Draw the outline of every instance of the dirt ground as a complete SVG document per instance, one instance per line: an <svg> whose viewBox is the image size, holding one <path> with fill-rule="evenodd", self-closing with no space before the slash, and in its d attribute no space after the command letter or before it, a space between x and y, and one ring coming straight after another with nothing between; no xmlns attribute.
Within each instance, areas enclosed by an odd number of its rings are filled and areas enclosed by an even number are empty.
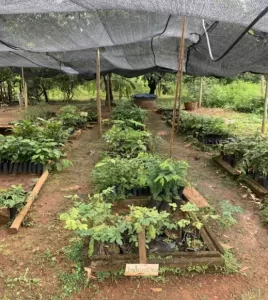
<svg viewBox="0 0 268 300"><path fill-rule="evenodd" d="M0 189L4 189L12 187L10 186L13 185L17 185L21 184L24 190L26 191L30 191L33 187L38 179L38 177L37 175L27 174L17 174L15 175L11 174L5 175L7 174L0 174Z"/></svg>
<svg viewBox="0 0 268 300"><path fill-rule="evenodd" d="M7 125L11 122L20 118L21 114L21 113L18 107L6 107L4 108L0 108L0 126Z"/></svg>
<svg viewBox="0 0 268 300"><path fill-rule="evenodd" d="M217 207L219 200L230 200L232 204L239 205L244 209L244 213L238 218L238 225L229 230L224 230L218 227L213 227L213 231L217 234L219 240L234 247L241 266L240 273L233 275L209 274L184 277L169 277L167 282L154 282L144 279L125 278L114 281L110 280L100 283L93 281L81 291L65 299L112 300L119 299L123 300L136 299L142 300L153 299L183 300L230 299L268 299L268 254L267 250L268 240L267 230L263 228L259 221L257 205L246 190L223 173L211 162L211 154L192 149L182 138L176 136L174 144L174 156L179 159L187 160L190 166L189 178L196 187L209 202ZM74 166L59 173L51 174L44 186L29 215L33 223L32 227L22 228L17 235L9 236L4 228L0 229L0 299L50 299L54 300L62 299L62 284L59 279L63 272L72 272L75 265L64 256L63 248L73 239L73 235L64 229L62 224L59 220L59 215L73 205L72 200L64 198L65 195L76 193L85 194L91 191L90 172L99 158L104 145L102 141L97 138L97 126L93 130L84 130L78 140L74 141L69 157ZM168 133L158 151L168 154L170 134L170 130L157 114L152 113L150 117L149 129L156 133L164 130ZM162 288L161 292L153 292L150 288Z"/></svg>

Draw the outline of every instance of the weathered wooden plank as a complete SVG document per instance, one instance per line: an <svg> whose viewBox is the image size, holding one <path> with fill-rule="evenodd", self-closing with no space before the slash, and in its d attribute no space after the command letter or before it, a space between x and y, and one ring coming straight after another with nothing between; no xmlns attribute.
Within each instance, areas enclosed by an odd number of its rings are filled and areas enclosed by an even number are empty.
<svg viewBox="0 0 268 300"><path fill-rule="evenodd" d="M243 182L259 197L263 197L268 195L268 190L267 190L254 180L252 178L246 177L244 179L243 177Z"/></svg>
<svg viewBox="0 0 268 300"><path fill-rule="evenodd" d="M214 157L213 160L223 169L231 175L235 177L237 177L241 174L238 171L226 162L219 156L218 157Z"/></svg>
<svg viewBox="0 0 268 300"><path fill-rule="evenodd" d="M148 264L159 264L160 267L179 268L184 268L196 266L223 266L224 262L223 258L218 256L219 257L193 257L189 258L181 257L182 258L173 257L169 259L163 260L165 259L148 259ZM126 263L133 263L131 264L139 263L139 259L129 262L127 262L124 260L102 261L91 261L90 266L93 272L108 271L112 271L121 270L125 268Z"/></svg>
<svg viewBox="0 0 268 300"><path fill-rule="evenodd" d="M190 202L195 204L196 206L200 208L204 208L209 207L209 205L207 201L205 199L195 188L191 187L192 188L185 187L183 193L184 197Z"/></svg>

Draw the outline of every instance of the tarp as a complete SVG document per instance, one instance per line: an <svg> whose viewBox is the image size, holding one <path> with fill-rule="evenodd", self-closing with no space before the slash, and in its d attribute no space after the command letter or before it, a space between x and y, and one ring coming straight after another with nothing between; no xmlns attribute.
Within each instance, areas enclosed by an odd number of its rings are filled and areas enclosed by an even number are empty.
<svg viewBox="0 0 268 300"><path fill-rule="evenodd" d="M218 62L211 61L202 24L203 18L208 26L214 24L209 31L212 50L215 56L222 54L250 22L268 5L267 0L155 0L149 1L139 0L0 0L0 67L42 67L60 70L72 74L80 74L88 78L95 78L95 52L98 47L101 51L101 72L104 74L112 72L131 77L155 70L177 71L178 53L181 31L182 16L187 16L186 33L186 45L184 61L186 72L193 75L203 75L230 76L243 72L249 71L259 73L268 73L268 15L262 18L254 27L235 47L226 57Z"/></svg>

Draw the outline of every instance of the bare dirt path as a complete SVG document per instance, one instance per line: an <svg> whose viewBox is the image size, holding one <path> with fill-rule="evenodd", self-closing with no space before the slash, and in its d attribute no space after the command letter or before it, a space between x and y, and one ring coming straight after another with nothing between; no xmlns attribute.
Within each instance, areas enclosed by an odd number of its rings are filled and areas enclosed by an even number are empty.
<svg viewBox="0 0 268 300"><path fill-rule="evenodd" d="M115 281L109 280L102 283L91 281L88 287L76 294L65 299L109 300L150 299L186 300L197 299L201 300L214 299L228 300L233 299L247 300L252 299L268 299L268 272L267 231L261 225L258 218L256 205L250 201L250 197L243 198L245 191L241 188L211 163L210 155L187 147L182 138L176 136L174 146L175 158L187 160L190 166L189 177L203 195L214 205L219 201L225 199L244 208L245 212L239 218L239 224L229 231L215 230L220 241L227 243L235 247L243 271L239 274L226 276L221 274L210 274L185 277L169 277L167 282L154 282L144 279L133 279L125 278ZM70 157L74 165L61 173L51 175L41 192L30 214L30 218L34 227L24 228L16 235L10 236L1 228L0 233L0 300L46 299L57 300L62 299L62 284L59 279L62 272L72 272L73 264L66 257L63 252L63 248L69 244L69 240L74 237L64 229L58 215L72 206L72 201L63 197L67 194L75 193L62 190L79 185L78 193L87 194L91 189L89 175L94 165L99 159L99 153L103 148L103 143L97 139L97 127L92 130L84 131L78 141L74 142ZM168 153L169 132L170 130L161 119L159 115L151 114L149 127L153 132L167 131L168 135L164 138L166 142L161 146L161 153ZM162 292L155 293L149 289L155 287L161 288Z"/></svg>

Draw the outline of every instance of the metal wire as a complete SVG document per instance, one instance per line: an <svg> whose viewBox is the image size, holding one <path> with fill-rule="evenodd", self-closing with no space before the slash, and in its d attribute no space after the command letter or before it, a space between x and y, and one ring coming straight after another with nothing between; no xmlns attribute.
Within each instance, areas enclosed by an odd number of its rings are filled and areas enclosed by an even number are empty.
<svg viewBox="0 0 268 300"><path fill-rule="evenodd" d="M203 27L206 37L209 53L210 57L212 61L216 62L220 60L226 56L236 45L248 32L261 18L267 14L268 10L268 6L249 24L246 28L238 37L223 54L216 58L213 55L211 47L208 33L208 29L206 27L204 19L202 19L202 23Z"/></svg>

